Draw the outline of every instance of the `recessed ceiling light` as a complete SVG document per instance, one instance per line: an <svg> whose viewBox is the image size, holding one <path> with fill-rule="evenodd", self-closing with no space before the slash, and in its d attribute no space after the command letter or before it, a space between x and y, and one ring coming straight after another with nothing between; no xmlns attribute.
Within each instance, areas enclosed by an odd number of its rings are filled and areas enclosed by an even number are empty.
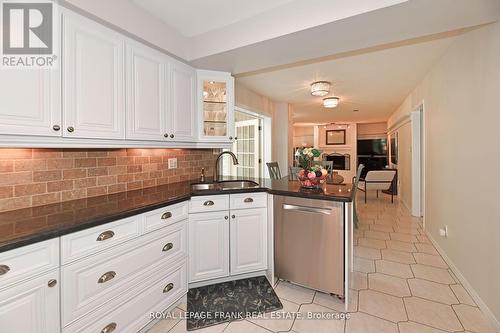
<svg viewBox="0 0 500 333"><path fill-rule="evenodd" d="M334 108L338 105L339 101L339 98L337 97L328 97L323 99L323 106L326 108Z"/></svg>
<svg viewBox="0 0 500 333"><path fill-rule="evenodd" d="M330 91L330 82L326 81L318 81L312 83L310 89L311 87L311 95L316 96L321 96L319 97L326 96Z"/></svg>

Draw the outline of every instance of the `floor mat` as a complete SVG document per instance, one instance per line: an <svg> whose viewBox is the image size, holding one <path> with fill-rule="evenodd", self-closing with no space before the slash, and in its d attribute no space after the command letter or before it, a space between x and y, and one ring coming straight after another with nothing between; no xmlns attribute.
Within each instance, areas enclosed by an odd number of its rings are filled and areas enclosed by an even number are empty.
<svg viewBox="0 0 500 333"><path fill-rule="evenodd" d="M187 297L187 330L190 331L234 320L244 319L249 315L261 314L278 310L284 307L265 276L255 277L189 289Z"/></svg>

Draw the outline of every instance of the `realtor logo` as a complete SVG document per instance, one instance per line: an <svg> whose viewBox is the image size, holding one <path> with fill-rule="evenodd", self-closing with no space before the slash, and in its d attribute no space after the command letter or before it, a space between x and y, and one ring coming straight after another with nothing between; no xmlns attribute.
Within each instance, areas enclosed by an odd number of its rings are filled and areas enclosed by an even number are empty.
<svg viewBox="0 0 500 333"><path fill-rule="evenodd" d="M44 67L52 67L53 63L56 58L54 54L54 22L53 3L48 1L32 2L9 2L2 2L2 49L3 53L2 58L2 67L33 67L37 68Z"/></svg>

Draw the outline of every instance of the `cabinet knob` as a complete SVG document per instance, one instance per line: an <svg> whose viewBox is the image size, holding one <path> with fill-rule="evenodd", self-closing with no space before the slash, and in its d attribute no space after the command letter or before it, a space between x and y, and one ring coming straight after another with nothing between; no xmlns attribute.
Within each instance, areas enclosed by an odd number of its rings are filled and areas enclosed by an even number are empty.
<svg viewBox="0 0 500 333"><path fill-rule="evenodd" d="M104 241L113 237L114 237L115 233L113 232L114 231L108 230L103 232L97 237L96 241Z"/></svg>
<svg viewBox="0 0 500 333"><path fill-rule="evenodd" d="M102 329L100 333L110 333L114 331L115 331L115 330L117 326L117 324L113 322L113 323L108 324L107 326Z"/></svg>
<svg viewBox="0 0 500 333"><path fill-rule="evenodd" d="M170 212L166 212L162 214L161 219L163 219L164 220L172 217L172 213Z"/></svg>
<svg viewBox="0 0 500 333"><path fill-rule="evenodd" d="M71 133L74 132L75 128L71 126L70 125L67 129L67 131Z"/></svg>
<svg viewBox="0 0 500 333"><path fill-rule="evenodd" d="M226 219L224 220L228 220L229 217L227 216L223 217Z"/></svg>
<svg viewBox="0 0 500 333"><path fill-rule="evenodd" d="M253 198L245 198L244 201L244 203L252 203L254 201Z"/></svg>
<svg viewBox="0 0 500 333"><path fill-rule="evenodd" d="M0 276L7 274L10 270L10 267L6 265L0 265Z"/></svg>
<svg viewBox="0 0 500 333"><path fill-rule="evenodd" d="M62 128L58 125L53 125L53 127L52 127L54 131L58 131Z"/></svg>
<svg viewBox="0 0 500 333"><path fill-rule="evenodd" d="M162 251L165 252L166 252L172 249L173 247L173 243L168 243L163 247Z"/></svg>
<svg viewBox="0 0 500 333"><path fill-rule="evenodd" d="M202 204L205 206L213 206L214 204L215 203L211 200L207 200L209 201L206 201Z"/></svg>
<svg viewBox="0 0 500 333"><path fill-rule="evenodd" d="M170 134L170 138L174 138L174 134Z"/></svg>
<svg viewBox="0 0 500 333"><path fill-rule="evenodd" d="M53 279L52 279L48 281L48 287L52 288L52 287L56 286L57 282L57 280Z"/></svg>
<svg viewBox="0 0 500 333"><path fill-rule="evenodd" d="M116 274L117 273L113 271L109 271L104 274L98 279L98 283L102 284L103 283L107 282L115 278Z"/></svg>
<svg viewBox="0 0 500 333"><path fill-rule="evenodd" d="M232 216L231 214L231 218L234 219L235 217L234 213Z"/></svg>
<svg viewBox="0 0 500 333"><path fill-rule="evenodd" d="M164 136L166 138L168 138L169 134L168 136L168 133L165 133Z"/></svg>
<svg viewBox="0 0 500 333"><path fill-rule="evenodd" d="M168 283L170 284L167 284L163 290L163 293L166 293L173 289L174 285L173 283Z"/></svg>
<svg viewBox="0 0 500 333"><path fill-rule="evenodd" d="M234 137L234 140L237 140L237 137Z"/></svg>
<svg viewBox="0 0 500 333"><path fill-rule="evenodd" d="M232 140L234 138L231 136L230 135L229 140Z"/></svg>

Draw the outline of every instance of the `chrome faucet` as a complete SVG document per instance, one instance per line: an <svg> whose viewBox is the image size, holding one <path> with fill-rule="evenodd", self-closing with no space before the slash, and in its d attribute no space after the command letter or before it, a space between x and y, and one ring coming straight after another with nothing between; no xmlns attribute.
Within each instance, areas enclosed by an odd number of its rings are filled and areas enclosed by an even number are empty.
<svg viewBox="0 0 500 333"><path fill-rule="evenodd" d="M237 158L235 154L230 151L223 151L217 156L215 164L214 172L213 181L216 182L219 180L219 173L218 175L219 167L219 161L224 154L228 154L232 157L233 165L238 165L239 163Z"/></svg>

